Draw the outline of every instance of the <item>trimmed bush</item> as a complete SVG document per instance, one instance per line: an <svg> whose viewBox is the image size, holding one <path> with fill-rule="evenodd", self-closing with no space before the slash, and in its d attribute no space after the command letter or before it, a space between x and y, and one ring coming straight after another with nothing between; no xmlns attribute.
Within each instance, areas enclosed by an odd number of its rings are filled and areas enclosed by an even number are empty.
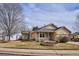
<svg viewBox="0 0 79 59"><path fill-rule="evenodd" d="M53 41L49 41L47 42L41 42L40 45L45 46L52 46L57 42Z"/></svg>
<svg viewBox="0 0 79 59"><path fill-rule="evenodd" d="M60 38L59 39L60 44L61 43L65 43L69 41L70 39L71 38L65 36Z"/></svg>
<svg viewBox="0 0 79 59"><path fill-rule="evenodd" d="M10 41L0 40L0 43L8 43Z"/></svg>
<svg viewBox="0 0 79 59"><path fill-rule="evenodd" d="M17 39L18 40L22 40L22 36Z"/></svg>
<svg viewBox="0 0 79 59"><path fill-rule="evenodd" d="M22 41L29 41L29 39L22 39L22 36L17 40Z"/></svg>
<svg viewBox="0 0 79 59"><path fill-rule="evenodd" d="M31 41L35 41L35 38L34 38L32 39L31 40Z"/></svg>
<svg viewBox="0 0 79 59"><path fill-rule="evenodd" d="M79 38L75 38L71 41L79 42Z"/></svg>

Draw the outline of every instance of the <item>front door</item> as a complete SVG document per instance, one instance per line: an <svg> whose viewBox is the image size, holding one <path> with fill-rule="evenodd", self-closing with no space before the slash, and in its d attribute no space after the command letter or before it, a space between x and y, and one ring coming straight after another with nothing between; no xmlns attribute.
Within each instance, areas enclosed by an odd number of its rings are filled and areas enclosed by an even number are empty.
<svg viewBox="0 0 79 59"><path fill-rule="evenodd" d="M53 33L49 33L49 37L50 39L48 40L54 40Z"/></svg>

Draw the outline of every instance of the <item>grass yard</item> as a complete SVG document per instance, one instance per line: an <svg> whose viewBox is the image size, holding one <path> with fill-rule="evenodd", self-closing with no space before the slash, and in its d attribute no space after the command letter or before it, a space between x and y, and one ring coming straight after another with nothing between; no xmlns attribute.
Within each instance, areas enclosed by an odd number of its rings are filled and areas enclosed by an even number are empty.
<svg viewBox="0 0 79 59"><path fill-rule="evenodd" d="M0 43L0 47L7 48L15 48L19 49L17 48L26 49L49 49L47 50L51 49L49 50L58 49L79 49L79 45L76 45L68 43L61 43L55 44L52 46L41 46L39 42L25 41L27 42L15 41L9 41L11 42L4 43Z"/></svg>

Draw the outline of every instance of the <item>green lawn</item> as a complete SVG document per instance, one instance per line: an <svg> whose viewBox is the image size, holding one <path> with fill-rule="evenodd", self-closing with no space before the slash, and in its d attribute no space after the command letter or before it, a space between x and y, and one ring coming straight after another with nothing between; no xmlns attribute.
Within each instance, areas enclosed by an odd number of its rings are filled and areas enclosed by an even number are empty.
<svg viewBox="0 0 79 59"><path fill-rule="evenodd" d="M0 47L7 48L17 48L28 49L26 48L31 49L51 49L49 50L58 49L79 49L79 45L77 45L66 43L61 43L55 44L52 46L41 46L40 43L31 41L22 42L20 41L9 41L11 42L4 43L0 43Z"/></svg>

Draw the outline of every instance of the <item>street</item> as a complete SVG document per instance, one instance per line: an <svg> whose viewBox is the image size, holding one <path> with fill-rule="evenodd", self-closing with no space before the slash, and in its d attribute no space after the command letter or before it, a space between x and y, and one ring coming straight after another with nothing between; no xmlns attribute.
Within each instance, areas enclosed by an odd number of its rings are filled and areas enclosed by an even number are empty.
<svg viewBox="0 0 79 59"><path fill-rule="evenodd" d="M0 56L18 56L13 54L12 54L0 53Z"/></svg>
<svg viewBox="0 0 79 59"><path fill-rule="evenodd" d="M0 48L0 56L79 56L79 50L41 50L27 49L18 49L4 48Z"/></svg>

